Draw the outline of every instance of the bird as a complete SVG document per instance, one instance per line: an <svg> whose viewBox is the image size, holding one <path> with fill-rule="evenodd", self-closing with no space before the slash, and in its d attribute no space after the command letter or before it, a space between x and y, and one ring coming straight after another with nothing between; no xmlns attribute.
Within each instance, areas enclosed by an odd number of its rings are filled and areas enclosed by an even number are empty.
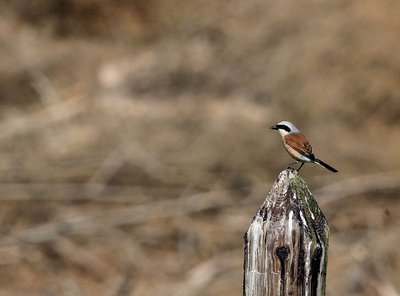
<svg viewBox="0 0 400 296"><path fill-rule="evenodd" d="M282 121L277 124L272 126L271 129L277 130L280 134L285 148L289 155L297 161L293 164L301 162L301 164L297 171L300 171L301 167L306 163L314 163L319 165L325 168L334 173L339 172L336 169L319 159L314 156L312 147L309 143L307 139L294 124L288 121ZM288 166L291 167L292 163Z"/></svg>

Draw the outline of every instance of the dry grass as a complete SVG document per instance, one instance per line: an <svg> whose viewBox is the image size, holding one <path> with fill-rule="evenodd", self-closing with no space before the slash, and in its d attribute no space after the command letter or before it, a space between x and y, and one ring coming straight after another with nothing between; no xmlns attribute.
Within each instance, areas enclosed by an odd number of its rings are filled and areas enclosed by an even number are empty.
<svg viewBox="0 0 400 296"><path fill-rule="evenodd" d="M241 295L242 269L242 237L273 180L290 160L282 148L278 136L267 128L283 118L293 121L308 134L318 156L339 169L337 176L309 164L301 172L327 216L331 230L327 295L399 295L400 257L399 247L400 181L400 103L400 43L398 38L400 5L395 1L298 2L286 0L277 2L252 1L122 1L118 6L111 1L58 1L68 6L54 6L54 0L0 2L0 134L0 295L222 295Z"/></svg>

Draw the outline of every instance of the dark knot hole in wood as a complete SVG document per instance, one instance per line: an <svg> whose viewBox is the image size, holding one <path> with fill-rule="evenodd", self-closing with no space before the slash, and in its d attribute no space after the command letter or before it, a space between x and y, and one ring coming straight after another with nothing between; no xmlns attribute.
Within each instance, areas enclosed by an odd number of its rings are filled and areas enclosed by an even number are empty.
<svg viewBox="0 0 400 296"><path fill-rule="evenodd" d="M289 249L285 246L280 246L275 249L275 253L278 258L279 258L281 269L280 279L281 283L280 288L280 295L284 295L286 289L285 284L285 272L286 274L285 267L285 262L287 258L289 253Z"/></svg>

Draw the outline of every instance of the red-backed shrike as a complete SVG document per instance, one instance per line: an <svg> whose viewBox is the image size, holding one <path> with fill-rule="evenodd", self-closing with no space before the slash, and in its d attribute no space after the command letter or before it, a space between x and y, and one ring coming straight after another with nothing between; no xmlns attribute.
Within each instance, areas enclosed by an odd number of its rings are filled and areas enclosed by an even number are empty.
<svg viewBox="0 0 400 296"><path fill-rule="evenodd" d="M313 153L312 148L305 136L290 122L286 121L282 121L275 125L270 128L273 129L278 130L282 138L284 146L290 156L294 158L298 162L302 163L297 171L299 171L305 162L310 163L315 163L333 172L338 172L336 169L316 158Z"/></svg>

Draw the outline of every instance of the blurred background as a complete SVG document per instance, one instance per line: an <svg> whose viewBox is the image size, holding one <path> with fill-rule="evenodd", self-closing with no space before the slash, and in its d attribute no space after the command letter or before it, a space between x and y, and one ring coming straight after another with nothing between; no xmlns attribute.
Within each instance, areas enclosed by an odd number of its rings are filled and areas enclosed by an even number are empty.
<svg viewBox="0 0 400 296"><path fill-rule="evenodd" d="M279 135L268 127L282 120L290 120L306 133L318 157L340 170L336 175L315 165L307 165L300 171L329 221L331 232L327 289L327 295L367 295L396 296L400 293L400 5L398 0L369 1L216 0L84 0L0 0L0 295L205 295L242 295L243 236L276 177L292 161L282 147Z"/></svg>

